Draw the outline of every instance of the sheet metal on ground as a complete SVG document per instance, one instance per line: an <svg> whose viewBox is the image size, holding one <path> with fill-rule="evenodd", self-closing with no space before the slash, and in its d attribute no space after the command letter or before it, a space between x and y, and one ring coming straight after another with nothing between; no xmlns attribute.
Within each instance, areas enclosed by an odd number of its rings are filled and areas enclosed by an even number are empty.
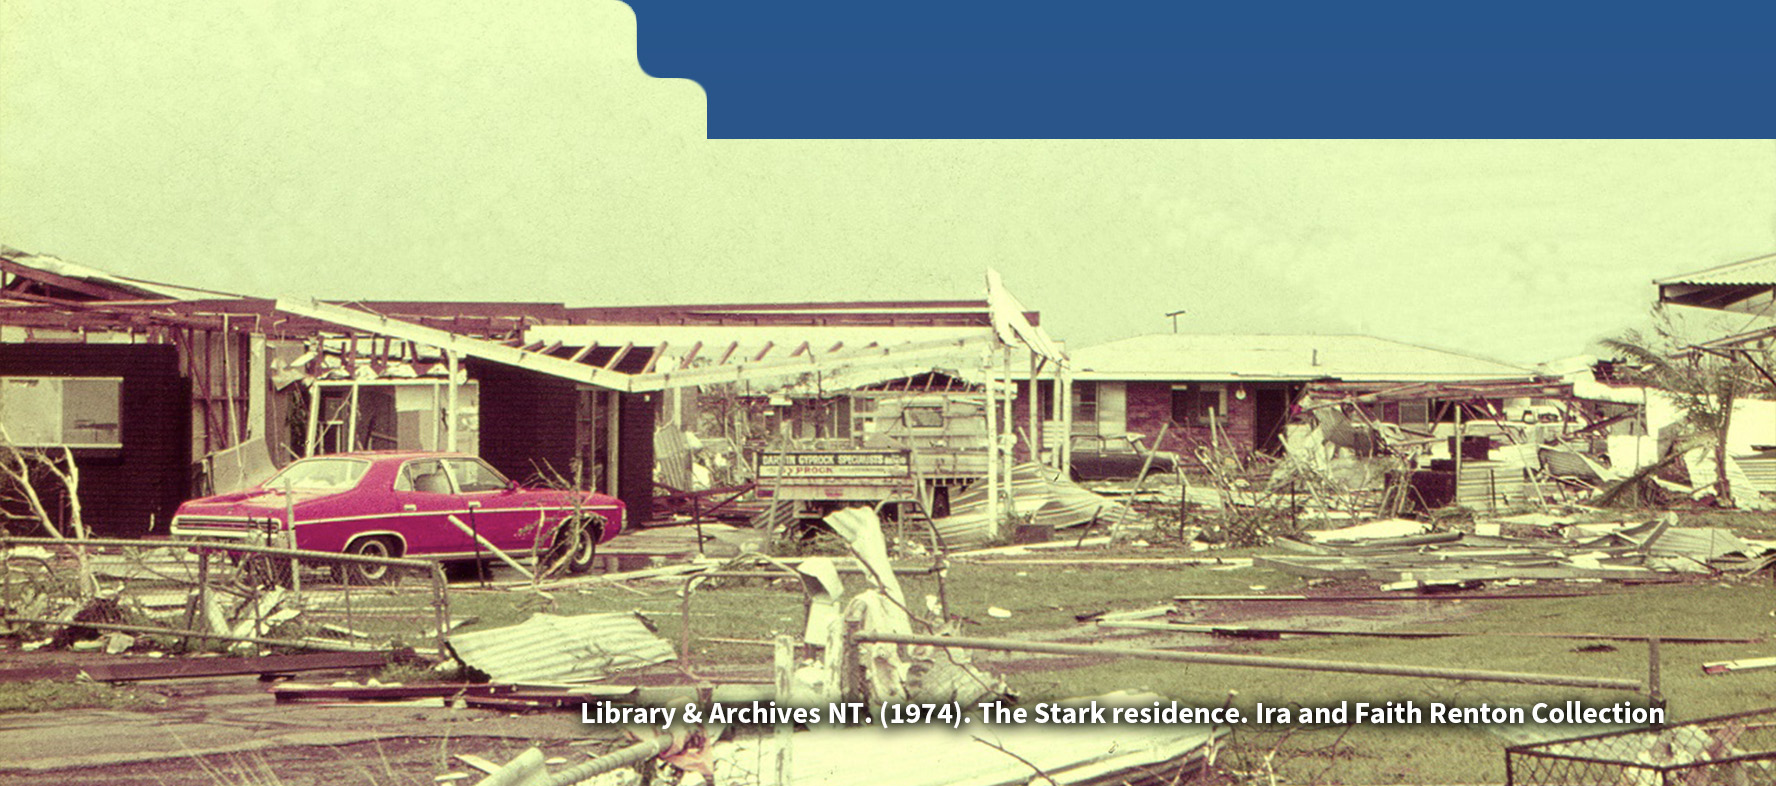
<svg viewBox="0 0 1776 786"><path fill-rule="evenodd" d="M1121 503L1088 490L1064 477L1060 471L1034 463L1023 463L1013 468L1009 492L1013 500L1012 508L1018 516L1029 516L1033 524L1052 527L1057 530L1088 524L1097 519L1119 515ZM986 483L978 482L951 500L951 515L932 521L946 548L964 548L989 542L999 534L986 515Z"/></svg>
<svg viewBox="0 0 1776 786"><path fill-rule="evenodd" d="M1682 572L1742 569L1753 561L1725 559L1737 555L1752 558L1770 551L1766 544L1745 540L1723 530L1677 528L1671 518L1642 524L1579 525L1566 528L1561 539L1534 539L1499 537L1456 532L1406 537L1352 538L1336 549L1327 544L1338 541L1337 531L1320 534L1315 543L1281 540L1279 544L1308 552L1303 555L1254 557L1254 564L1309 578L1365 578L1386 581L1414 580L1421 583L1504 580L1614 579L1619 580L1661 580Z"/></svg>
<svg viewBox="0 0 1776 786"><path fill-rule="evenodd" d="M520 625L453 635L447 639L452 650L466 664L485 673L497 682L521 682L530 681L571 682L597 680L614 672L637 669L676 658L670 644L656 635L636 615L621 613L595 614L567 617L539 612Z"/></svg>
<svg viewBox="0 0 1776 786"><path fill-rule="evenodd" d="M1189 780L1176 770L1198 759L1218 732L1204 726L1170 726L1149 730L1126 726L1062 728L1025 725L978 727L970 734L951 729L925 727L885 730L873 727L823 728L794 735L791 784L848 786L1020 786L1032 782L1034 766L1056 784L1168 784ZM737 769L758 772L770 748L756 741L718 745L715 758L732 762Z"/></svg>

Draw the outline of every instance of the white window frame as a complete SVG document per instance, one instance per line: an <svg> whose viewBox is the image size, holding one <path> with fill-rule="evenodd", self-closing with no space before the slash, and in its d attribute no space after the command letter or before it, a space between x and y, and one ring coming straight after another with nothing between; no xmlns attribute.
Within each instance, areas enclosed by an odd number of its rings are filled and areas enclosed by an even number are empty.
<svg viewBox="0 0 1776 786"><path fill-rule="evenodd" d="M123 378L114 376L78 376L19 375L0 377L0 423L6 423L6 392L14 383L30 381L39 384L53 384L56 388L55 396L57 408L53 422L54 434L52 439L35 439L21 435L20 430L8 426L7 431L17 447L33 448L52 447L64 447L72 449L119 449L123 448L122 409ZM117 408L114 416L117 429L117 439L111 442L68 442L64 431L66 396L63 387L67 381L84 382L114 382L117 389Z"/></svg>

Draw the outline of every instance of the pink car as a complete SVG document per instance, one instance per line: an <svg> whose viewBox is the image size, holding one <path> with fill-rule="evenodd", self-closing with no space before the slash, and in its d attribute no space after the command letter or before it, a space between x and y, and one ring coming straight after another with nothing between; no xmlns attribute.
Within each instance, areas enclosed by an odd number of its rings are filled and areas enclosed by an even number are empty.
<svg viewBox="0 0 1776 786"><path fill-rule="evenodd" d="M625 525L624 503L610 496L589 492L521 487L478 458L464 454L390 451L333 454L296 461L257 487L241 492L191 500L181 504L170 525L174 538L247 541L317 551L437 560L491 559L493 555L477 541L476 536L515 557L541 555L551 560L565 558L568 571L581 574L591 569L598 544L615 536ZM379 582L388 578L388 566L353 563L349 573L356 582ZM294 511L293 538L285 528L286 508ZM562 527L575 520L586 526Z"/></svg>

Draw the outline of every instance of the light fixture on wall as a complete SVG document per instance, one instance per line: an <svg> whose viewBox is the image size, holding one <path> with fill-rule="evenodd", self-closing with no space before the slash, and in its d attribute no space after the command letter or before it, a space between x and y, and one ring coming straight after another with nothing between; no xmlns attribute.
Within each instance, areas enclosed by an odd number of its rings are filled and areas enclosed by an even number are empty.
<svg viewBox="0 0 1776 786"><path fill-rule="evenodd" d="M1244 401L1248 395L1243 385L1235 387L1234 395L1237 400Z"/></svg>

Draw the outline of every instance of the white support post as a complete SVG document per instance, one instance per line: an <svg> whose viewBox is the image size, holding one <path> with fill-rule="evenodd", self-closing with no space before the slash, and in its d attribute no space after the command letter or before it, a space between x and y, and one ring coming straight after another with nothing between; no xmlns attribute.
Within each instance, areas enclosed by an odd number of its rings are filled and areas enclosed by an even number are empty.
<svg viewBox="0 0 1776 786"><path fill-rule="evenodd" d="M267 416L266 412L268 390L266 337L262 334L250 334L249 339L249 372L246 390L247 398L246 440L267 436Z"/></svg>
<svg viewBox="0 0 1776 786"><path fill-rule="evenodd" d="M1042 399L1039 393L1039 382L1038 377L1040 370L1037 354L1032 351L1029 354L1029 371L1027 384L1028 402L1027 400L1030 448L1033 461L1039 464L1044 463L1041 411Z"/></svg>
<svg viewBox="0 0 1776 786"><path fill-rule="evenodd" d="M1004 386L1003 415L1006 448L1002 450L1003 472L1008 494L1011 492L1015 457L1016 433L1013 403L1015 396L1015 387L1011 373L1011 345L1004 345L1001 354L1000 375Z"/></svg>
<svg viewBox="0 0 1776 786"><path fill-rule="evenodd" d="M455 350L445 349L448 375L445 418L446 438L445 451L454 452L459 451L458 405L459 407L458 354Z"/></svg>
<svg viewBox="0 0 1776 786"><path fill-rule="evenodd" d="M357 451L357 431L359 416L360 390L361 384L354 378L350 387L347 435L347 451Z"/></svg>
<svg viewBox="0 0 1776 786"><path fill-rule="evenodd" d="M982 361L983 369L988 372L985 388L986 398L986 439L987 443L986 468L988 531L997 537L1000 526L999 495L999 447L997 414L998 410L995 394L996 383L992 378L992 355L983 353Z"/></svg>
<svg viewBox="0 0 1776 786"><path fill-rule="evenodd" d="M308 457L315 455L319 424L322 409L321 404L324 390L318 381L308 382L310 397L308 411L308 418L303 456Z"/></svg>
<svg viewBox="0 0 1776 786"><path fill-rule="evenodd" d="M606 493L615 497L620 490L619 481L620 459L619 455L621 420L621 409L620 394L613 391L607 394L609 399L607 420L608 424L606 464L605 473L607 479Z"/></svg>
<svg viewBox="0 0 1776 786"><path fill-rule="evenodd" d="M442 432L444 427L440 422L439 416L441 401L438 385L434 384L429 387L431 403L430 410L430 439L426 449L431 450L439 450L442 446Z"/></svg>
<svg viewBox="0 0 1776 786"><path fill-rule="evenodd" d="M1072 378L1065 369L1057 364L1056 379L1057 390L1061 392L1059 400L1061 430L1060 449L1060 463L1058 468L1065 473L1071 473L1071 454L1073 399L1074 395Z"/></svg>

